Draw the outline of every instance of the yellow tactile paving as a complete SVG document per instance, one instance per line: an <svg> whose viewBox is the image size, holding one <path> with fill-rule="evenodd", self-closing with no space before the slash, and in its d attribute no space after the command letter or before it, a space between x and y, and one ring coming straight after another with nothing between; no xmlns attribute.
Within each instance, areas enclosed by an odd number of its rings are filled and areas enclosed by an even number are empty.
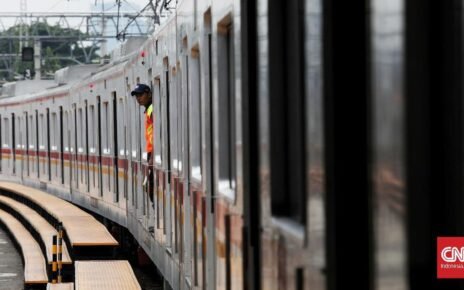
<svg viewBox="0 0 464 290"><path fill-rule="evenodd" d="M30 222L34 228L40 235L45 245L47 253L47 259L50 264L52 261L52 243L53 235L57 235L57 231L41 216L35 211L27 206L16 201L10 198L0 195L0 203L6 204L12 208ZM66 245L63 240L63 251L62 260L64 264L68 264L72 263L71 259L68 252Z"/></svg>
<svg viewBox="0 0 464 290"><path fill-rule="evenodd" d="M20 247L24 258L24 275L26 284L46 283L48 282L48 278L46 270L45 258L43 256L39 245L23 225L11 215L0 209L0 219L14 236Z"/></svg>
<svg viewBox="0 0 464 290"><path fill-rule="evenodd" d="M72 283L61 283L53 284L49 283L48 285L47 283L47 290L74 290L74 284Z"/></svg>
<svg viewBox="0 0 464 290"><path fill-rule="evenodd" d="M89 214L70 203L64 200L39 190L18 184L6 182L0 182L0 188L17 194L25 197L33 201L43 208L49 213L62 222L72 246L116 246L118 243L104 226Z"/></svg>
<svg viewBox="0 0 464 290"><path fill-rule="evenodd" d="M142 290L128 261L75 261L75 289L78 290Z"/></svg>

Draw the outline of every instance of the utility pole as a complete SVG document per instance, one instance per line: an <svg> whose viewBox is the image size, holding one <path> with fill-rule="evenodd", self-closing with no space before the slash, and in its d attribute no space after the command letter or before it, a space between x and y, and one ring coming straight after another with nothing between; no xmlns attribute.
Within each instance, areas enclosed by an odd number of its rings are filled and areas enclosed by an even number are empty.
<svg viewBox="0 0 464 290"><path fill-rule="evenodd" d="M19 33L20 37L19 44L19 51L20 55L22 52L22 48L27 41L23 39L23 31L26 35L27 37L28 33L28 29L26 25L27 17L26 19L27 7L27 0L20 0L20 10L19 29ZM25 31L22 30L25 29Z"/></svg>
<svg viewBox="0 0 464 290"><path fill-rule="evenodd" d="M103 65L104 61L104 58L107 52L107 40L105 39L103 39L101 43L101 57L100 61ZM104 16L105 11L104 8L104 1L106 0L102 0L102 9L101 28L101 34L104 35L105 35L105 28L106 20Z"/></svg>

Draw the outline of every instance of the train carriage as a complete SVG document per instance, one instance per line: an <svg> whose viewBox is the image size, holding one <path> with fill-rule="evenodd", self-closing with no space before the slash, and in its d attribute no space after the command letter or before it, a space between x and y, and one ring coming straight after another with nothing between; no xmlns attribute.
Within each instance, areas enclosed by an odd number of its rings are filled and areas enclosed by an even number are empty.
<svg viewBox="0 0 464 290"><path fill-rule="evenodd" d="M406 103L401 80L405 75L416 82L415 71L403 72L403 65L418 66L417 59L403 59L403 18L412 14L401 11L400 0L385 4L373 0L341 7L350 11L361 11L363 24L338 21L343 11L333 0L245 1L181 0L149 37L129 39L114 51L110 63L70 67L55 74L56 85L45 81L33 89L19 90L13 85L4 85L0 102L0 176L40 188L77 204L128 230L163 275L167 289L341 289L347 285L367 286L359 282L366 277L372 289L387 289L393 282L405 289L407 267L415 268L405 257L415 258L406 243L420 240L406 230L410 216L414 225L420 228L421 212L406 202L406 181L412 181L414 202L421 201L418 187L427 193L428 201L437 201L438 197L426 190L412 170L430 173L425 160L438 165L450 164L462 170L462 160L455 161L450 154L458 151L453 138L434 129L428 136L418 125L423 116L454 133L463 126L446 126L448 104L440 103L441 122L414 108L415 102L426 107L436 102L431 95L421 100L421 84L409 89L415 98ZM144 130L145 111L130 94L135 85L143 82L152 88L154 130L153 143L153 207L143 185L149 165ZM362 247L369 249L360 253L362 278L348 276L345 270L358 255L350 247L351 238L339 233L348 227ZM431 162L419 141L430 142L443 137L451 148L444 162L438 155ZM351 24L354 32L361 35L362 45L331 43L351 34ZM455 193L450 200L461 202L456 174L449 177L457 184L447 185ZM424 158L417 164L403 156L406 149ZM416 139L403 134L407 125L423 134ZM359 77L351 72L358 63L367 70ZM358 99L344 94L344 90L361 95ZM350 67L339 65L339 59L348 59ZM456 96L452 101L459 109L462 101ZM355 135L348 140L341 136L345 131ZM393 251L392 260L379 258L378 254L389 256ZM351 215L354 208L362 214L360 218ZM366 13L367 4L372 4L373 14ZM446 87L445 80L441 79L436 88ZM362 117L360 123L352 119L357 113ZM402 271L389 272L392 264ZM440 181L429 181L436 190ZM442 18L441 27L446 32L446 20ZM419 45L411 41L409 47L419 49ZM429 203L419 203L427 212ZM428 236L426 228L419 237ZM389 236L390 226L396 235ZM459 120L463 113L454 112ZM354 188L358 194L347 194ZM447 219L444 224L454 227Z"/></svg>

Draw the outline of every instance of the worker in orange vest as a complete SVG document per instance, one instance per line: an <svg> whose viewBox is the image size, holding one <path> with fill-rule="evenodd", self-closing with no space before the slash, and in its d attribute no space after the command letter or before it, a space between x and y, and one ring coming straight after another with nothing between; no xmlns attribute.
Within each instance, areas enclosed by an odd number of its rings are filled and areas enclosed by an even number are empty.
<svg viewBox="0 0 464 290"><path fill-rule="evenodd" d="M137 84L134 89L131 93L131 95L136 97L138 104L145 107L145 132L146 148L148 164L148 171L145 175L144 185L149 185L145 186L147 190L150 200L153 203L154 188L153 169L153 114L152 93L150 87L144 84Z"/></svg>

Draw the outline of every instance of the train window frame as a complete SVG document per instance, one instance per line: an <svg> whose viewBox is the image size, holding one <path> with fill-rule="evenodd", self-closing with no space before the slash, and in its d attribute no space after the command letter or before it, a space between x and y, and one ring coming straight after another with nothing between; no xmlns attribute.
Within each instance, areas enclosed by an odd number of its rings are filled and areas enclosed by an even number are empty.
<svg viewBox="0 0 464 290"><path fill-rule="evenodd" d="M161 168L163 164L163 136L162 132L163 128L162 113L162 104L161 95L162 97L161 88L161 77L162 76L158 75L153 78L152 103L154 107L153 110L153 117L155 128L154 127L155 132L154 137L154 150L153 155L154 164ZM146 160L146 156L144 159Z"/></svg>
<svg viewBox="0 0 464 290"><path fill-rule="evenodd" d="M59 136L58 117L57 112L51 112L51 125L52 129L50 133L51 133L51 139L50 137L51 142L50 146L51 152L59 152L58 143ZM53 174L53 178L57 180L60 177L58 173L59 173L59 167L58 162L54 165ZM56 156L58 155L54 154L52 155Z"/></svg>
<svg viewBox="0 0 464 290"><path fill-rule="evenodd" d="M198 43L191 48L190 55L190 59L188 69L190 70L188 79L189 93L188 95L189 99L189 136L189 154L190 160L189 165L191 181L201 185L203 172L202 159L202 112L201 105L202 107L201 92L201 61L199 47Z"/></svg>
<svg viewBox="0 0 464 290"><path fill-rule="evenodd" d="M95 130L92 129L91 132L88 137L89 149L89 153L94 154L96 153L95 146L96 148L95 135ZM90 122L88 123L93 124L89 127L93 128L96 124L95 111L95 105L91 104L89 104L89 112L88 114L90 118Z"/></svg>
<svg viewBox="0 0 464 290"><path fill-rule="evenodd" d="M39 147L38 145L39 150L45 150L44 133L45 124L44 115L45 114L41 113L39 115L39 125L40 123L39 130Z"/></svg>
<svg viewBox="0 0 464 290"><path fill-rule="evenodd" d="M108 100L105 100L102 102L103 106L103 115L101 120L102 122L102 132L104 132L102 140L102 144L104 144L104 148L102 148L103 152L102 153L102 157L104 154L104 157L107 161L110 157L110 153L111 153L109 148L110 140L109 124L110 104ZM109 192L111 192L111 178L110 169L108 168L105 171L103 168L103 172L107 172L107 178L103 177L104 181L102 185L103 188L105 188L105 184ZM107 164L106 167L108 167L109 166ZM103 173L101 174L104 175Z"/></svg>
<svg viewBox="0 0 464 290"><path fill-rule="evenodd" d="M6 149L10 147L10 132L11 130L9 126L9 119L8 117L4 117L3 121L4 125L4 139L3 137L4 143L2 144L2 148L6 148Z"/></svg>
<svg viewBox="0 0 464 290"><path fill-rule="evenodd" d="M236 103L235 66L235 48L234 40L235 34L233 21L231 13L229 13L217 23L217 103L218 110L217 123L218 129L216 138L218 142L217 149L218 154L217 159L217 174L216 187L219 195L234 203L236 200L236 154L235 150L236 146Z"/></svg>
<svg viewBox="0 0 464 290"><path fill-rule="evenodd" d="M177 65L177 84L176 82L177 88L177 112L178 118L177 127L178 157L177 168L180 177L184 177L183 162L184 156L184 152L183 148L185 141L184 131L184 127L183 123L185 118L183 114L183 85L184 79L183 72L183 68L179 59Z"/></svg>
<svg viewBox="0 0 464 290"><path fill-rule="evenodd" d="M306 122L308 113L306 109L305 66L306 62L304 36L305 31L302 5L304 5L302 0L294 0L289 4L269 1L269 17L268 21L269 31L275 31L269 37L269 59L281 60L270 62L269 67L269 83L268 87L269 109L269 116L282 115L281 119L269 117L270 173L271 215L281 221L277 224L285 224L284 228L292 232L297 227L302 234L307 223L307 208L308 192L306 171L308 165L306 148L308 142L306 134Z"/></svg>
<svg viewBox="0 0 464 290"><path fill-rule="evenodd" d="M170 124L171 151L170 152L171 158L170 163L171 161L171 167L173 171L178 171L178 131L177 133L178 127L178 115L177 106L178 102L177 85L177 72L176 67L172 67L171 72L170 84L170 111L169 109L171 119Z"/></svg>

